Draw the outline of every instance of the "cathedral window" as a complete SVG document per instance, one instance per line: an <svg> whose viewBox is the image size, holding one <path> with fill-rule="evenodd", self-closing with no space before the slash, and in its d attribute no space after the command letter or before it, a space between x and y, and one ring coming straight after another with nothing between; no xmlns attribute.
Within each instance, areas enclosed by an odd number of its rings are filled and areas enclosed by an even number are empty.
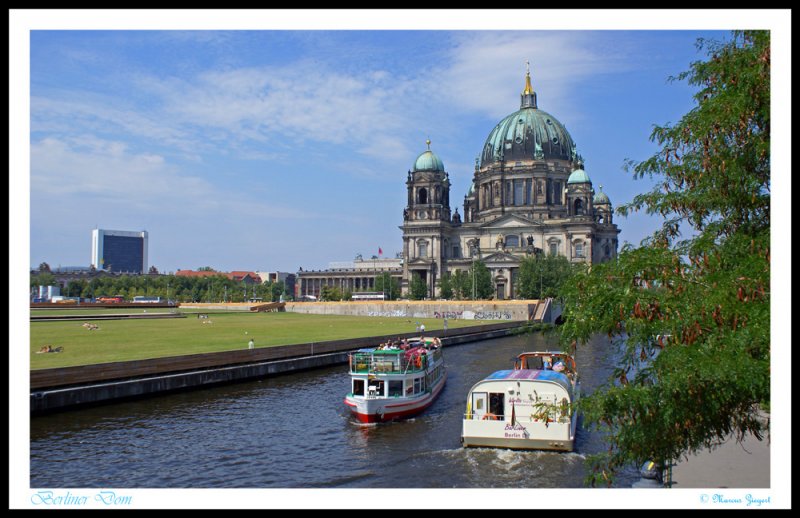
<svg viewBox="0 0 800 518"><path fill-rule="evenodd" d="M557 243L553 242L549 244L549 255L554 256L558 255L558 247Z"/></svg>
<svg viewBox="0 0 800 518"><path fill-rule="evenodd" d="M577 242L579 243L576 243L574 248L575 252L575 257L579 257L580 258L584 257L584 246L582 242Z"/></svg>
<svg viewBox="0 0 800 518"><path fill-rule="evenodd" d="M576 199L574 205L574 215L578 216L583 214L584 213L583 202L581 199Z"/></svg>
<svg viewBox="0 0 800 518"><path fill-rule="evenodd" d="M505 246L508 247L519 247L519 236L513 235L509 235L505 237Z"/></svg>
<svg viewBox="0 0 800 518"><path fill-rule="evenodd" d="M523 180L514 180L514 205L519 206L524 205L524 194L523 187L524 185Z"/></svg>
<svg viewBox="0 0 800 518"><path fill-rule="evenodd" d="M428 255L428 246L427 242L420 242L418 245L418 252L419 252L418 256L421 258L426 258Z"/></svg>

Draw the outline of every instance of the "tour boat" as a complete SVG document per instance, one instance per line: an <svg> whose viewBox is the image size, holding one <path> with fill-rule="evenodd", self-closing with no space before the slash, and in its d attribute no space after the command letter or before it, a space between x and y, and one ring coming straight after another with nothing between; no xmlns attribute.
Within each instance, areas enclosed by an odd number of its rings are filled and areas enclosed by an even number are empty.
<svg viewBox="0 0 800 518"><path fill-rule="evenodd" d="M446 380L446 370L443 359L441 344L439 338L412 338L398 343L385 344L375 348L361 349L349 355L349 367L351 378L351 391L344 400L357 420L364 423L377 423L410 417L423 411L433 403L443 388Z"/></svg>
<svg viewBox="0 0 800 518"><path fill-rule="evenodd" d="M576 404L580 396L580 388L574 360L570 355L559 352L527 352L519 355L512 370L497 371L475 384L469 392L462 430L462 443L464 447L495 447L517 449L573 451L577 424Z"/></svg>

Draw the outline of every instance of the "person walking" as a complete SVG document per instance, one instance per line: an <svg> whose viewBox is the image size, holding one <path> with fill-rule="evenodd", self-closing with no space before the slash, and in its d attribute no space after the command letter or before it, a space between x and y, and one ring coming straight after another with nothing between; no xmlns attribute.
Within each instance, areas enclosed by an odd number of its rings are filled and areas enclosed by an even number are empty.
<svg viewBox="0 0 800 518"><path fill-rule="evenodd" d="M248 348L250 349L254 349L254 340L251 338L248 344Z"/></svg>

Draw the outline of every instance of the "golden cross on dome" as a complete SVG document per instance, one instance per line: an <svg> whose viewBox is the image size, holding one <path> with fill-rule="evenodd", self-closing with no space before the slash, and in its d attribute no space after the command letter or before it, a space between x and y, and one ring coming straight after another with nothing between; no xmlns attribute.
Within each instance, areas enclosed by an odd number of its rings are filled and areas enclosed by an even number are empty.
<svg viewBox="0 0 800 518"><path fill-rule="evenodd" d="M533 89L531 85L530 74L530 62L526 60L526 78L525 89L523 92L524 95L528 95L533 93Z"/></svg>

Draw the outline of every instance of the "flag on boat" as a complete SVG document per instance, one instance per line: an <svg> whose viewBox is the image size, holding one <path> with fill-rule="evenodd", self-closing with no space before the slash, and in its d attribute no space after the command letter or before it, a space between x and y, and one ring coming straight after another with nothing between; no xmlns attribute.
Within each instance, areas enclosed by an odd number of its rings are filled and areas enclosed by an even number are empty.
<svg viewBox="0 0 800 518"><path fill-rule="evenodd" d="M512 406L511 423L512 427L515 426L515 406L513 400L512 402Z"/></svg>

